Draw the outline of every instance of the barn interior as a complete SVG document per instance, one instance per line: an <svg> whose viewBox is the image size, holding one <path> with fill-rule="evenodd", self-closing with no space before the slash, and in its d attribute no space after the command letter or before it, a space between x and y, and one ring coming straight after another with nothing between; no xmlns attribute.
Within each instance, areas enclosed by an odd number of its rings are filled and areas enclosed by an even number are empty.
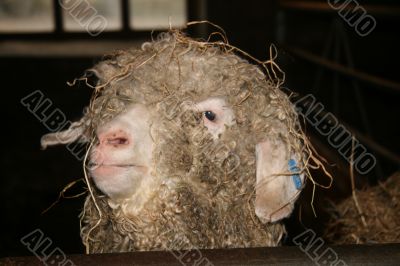
<svg viewBox="0 0 400 266"><path fill-rule="evenodd" d="M171 27L182 28L188 21L209 21L223 28L230 43L260 60L269 60L271 47L277 63L285 73L284 89L289 95L294 91L293 102L311 94L322 107L319 122L327 112L354 137L354 143L363 153L353 153L353 164L359 163L359 167L351 170L348 144L345 151L331 144L327 135L305 117L304 128L318 153L326 159L326 165L334 180L330 189L317 187L312 202L313 186L309 181L292 216L285 220L288 233L283 245L293 245L292 238L309 227L322 236L330 217L326 212L326 208L342 201L352 195L352 177L356 188L375 186L386 180L399 170L400 162L399 122L400 106L399 50L400 4L393 0L347 1L348 6L341 9L339 1L316 0L312 1L268 0L239 1L175 0L83 0L69 1L47 0L0 0L0 70L2 81L3 144L0 155L1 171L0 185L1 225L0 257L32 255L20 241L22 237L38 228L67 254L83 254L84 248L80 239L79 214L83 207L85 187L82 181L83 174L82 161L69 150L65 147L56 147L41 151L39 138L50 131L44 120L33 113L23 103L22 99L37 90L51 101L50 110L60 109L69 121L77 121L94 91L83 82L70 83L101 59L104 54L116 50L137 46ZM200 23L185 30L189 36L204 39L217 30L211 23ZM320 171L313 171L313 178L323 185L329 184L329 179ZM362 166L361 159L367 152L369 160ZM94 12L86 10L93 7Z"/></svg>

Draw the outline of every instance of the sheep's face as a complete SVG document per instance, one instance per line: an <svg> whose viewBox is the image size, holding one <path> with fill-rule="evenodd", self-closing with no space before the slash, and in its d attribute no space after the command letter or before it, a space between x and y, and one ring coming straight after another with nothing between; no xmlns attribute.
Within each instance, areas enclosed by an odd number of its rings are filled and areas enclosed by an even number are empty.
<svg viewBox="0 0 400 266"><path fill-rule="evenodd" d="M89 171L97 187L104 193L114 200L119 200L130 199L135 196L145 198L150 191L149 187L153 187L160 181L160 177L155 175L154 165L156 160L153 156L154 148L154 142L151 136L151 129L150 125L157 128L157 121L151 120L150 111L144 104L133 104L127 108L127 111L119 115L109 122L99 127L96 132L98 142L91 149L90 156ZM200 118L197 122L201 125L205 127L213 139L217 139L222 135L226 128L235 124L235 117L233 111L222 97L211 97L197 103L186 104L188 108L184 111L192 112L198 114Z"/></svg>
<svg viewBox="0 0 400 266"><path fill-rule="evenodd" d="M147 180L151 179L152 159L153 142L150 135L150 127L149 114L146 107L139 104L135 104L129 108L127 112L122 115L118 116L110 122L98 128L96 133L98 141L91 151L90 156L89 170L97 187L112 199L130 198Z"/></svg>
<svg viewBox="0 0 400 266"><path fill-rule="evenodd" d="M42 139L42 146L76 141L82 133L86 134L86 140L95 140L90 151L90 175L98 188L114 202L128 200L140 210L146 202L150 202L160 186L169 182L190 187L194 193L221 204L217 209L222 211L242 202L241 208L247 208L252 201L251 207L262 222L275 222L289 215L304 183L304 149L302 141L304 137L300 131L295 111L287 96L268 79L259 68L231 53L215 47L209 47L193 42L181 42L172 35L167 35L164 39L146 44L140 49L123 52L98 64L93 70L99 78L99 84L104 84L100 93L94 98L89 111L79 123L73 124L67 132L51 134ZM91 135L94 128L95 136Z"/></svg>

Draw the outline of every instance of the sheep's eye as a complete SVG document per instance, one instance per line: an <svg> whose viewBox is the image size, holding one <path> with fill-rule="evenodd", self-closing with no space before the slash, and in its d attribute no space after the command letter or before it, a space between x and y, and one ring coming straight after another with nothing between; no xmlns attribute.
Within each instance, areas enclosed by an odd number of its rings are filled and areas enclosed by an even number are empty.
<svg viewBox="0 0 400 266"><path fill-rule="evenodd" d="M215 120L216 116L217 115L213 112L211 111L206 111L205 110L204 115L208 120L213 121Z"/></svg>

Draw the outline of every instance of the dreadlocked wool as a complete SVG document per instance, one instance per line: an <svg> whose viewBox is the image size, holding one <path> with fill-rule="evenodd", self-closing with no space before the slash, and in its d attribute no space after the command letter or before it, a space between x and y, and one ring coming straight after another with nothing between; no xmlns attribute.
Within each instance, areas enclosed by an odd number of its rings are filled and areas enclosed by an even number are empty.
<svg viewBox="0 0 400 266"><path fill-rule="evenodd" d="M164 181L138 215L132 215L129 210L135 203L128 199L123 202L114 202L95 187L89 177L88 184L92 194L87 196L81 218L81 237L89 253L177 249L277 246L286 230L281 223L262 223L255 213L256 166L255 145L267 138L286 145L288 154L299 154L298 162L299 172L308 175L306 167L311 157L307 140L301 130L296 112L287 95L280 90L275 67L272 63L263 69L236 55L237 51L224 43L212 43L193 40L176 31L159 35L157 40L143 44L141 48L117 52L104 58L104 60L88 71L99 77L93 98L82 120L73 126L82 128L83 138L95 146L96 141L95 130L126 110L127 106L133 103L145 104L152 117L151 136L155 144L153 155L155 167L153 175L162 176ZM224 97L235 113L236 124L225 130L216 142L200 122L201 114L184 107L189 103L220 96ZM280 173L288 176L292 173Z"/></svg>

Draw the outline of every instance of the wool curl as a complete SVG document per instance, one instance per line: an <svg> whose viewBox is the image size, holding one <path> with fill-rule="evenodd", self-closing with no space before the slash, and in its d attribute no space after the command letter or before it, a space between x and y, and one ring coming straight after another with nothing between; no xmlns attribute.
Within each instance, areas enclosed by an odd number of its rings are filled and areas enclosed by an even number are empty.
<svg viewBox="0 0 400 266"><path fill-rule="evenodd" d="M313 154L310 143L302 131L296 111L288 96L281 90L282 80L279 75L280 70L272 59L255 66L236 54L240 54L250 60L254 59L226 42L211 42L194 40L175 30L158 35L156 40L142 44L142 48L115 52L88 71L94 73L99 79L89 106L83 118L85 137L90 143L88 150L97 143L95 131L100 126L122 113L133 103L142 103L148 107L153 123L151 134L156 147L152 154L155 161L155 175L163 176L165 180L156 194L145 206L140 216L129 216L129 208L135 203L128 201L118 204L112 202L96 188L90 178L85 177L91 194L87 196L81 216L81 237L88 253L115 252L145 250L277 246L286 230L282 224L262 224L256 215L254 207L256 178L255 145L264 140L278 140L287 145L287 154L303 154L299 161L299 172L316 184L309 173L308 167L323 167L322 163ZM201 114L184 106L209 97L224 97L235 113L236 124L226 130L216 143L200 121ZM240 158L240 167L233 167L228 155L234 153ZM291 175L294 173L284 172L275 175ZM216 146L229 148L220 150Z"/></svg>

